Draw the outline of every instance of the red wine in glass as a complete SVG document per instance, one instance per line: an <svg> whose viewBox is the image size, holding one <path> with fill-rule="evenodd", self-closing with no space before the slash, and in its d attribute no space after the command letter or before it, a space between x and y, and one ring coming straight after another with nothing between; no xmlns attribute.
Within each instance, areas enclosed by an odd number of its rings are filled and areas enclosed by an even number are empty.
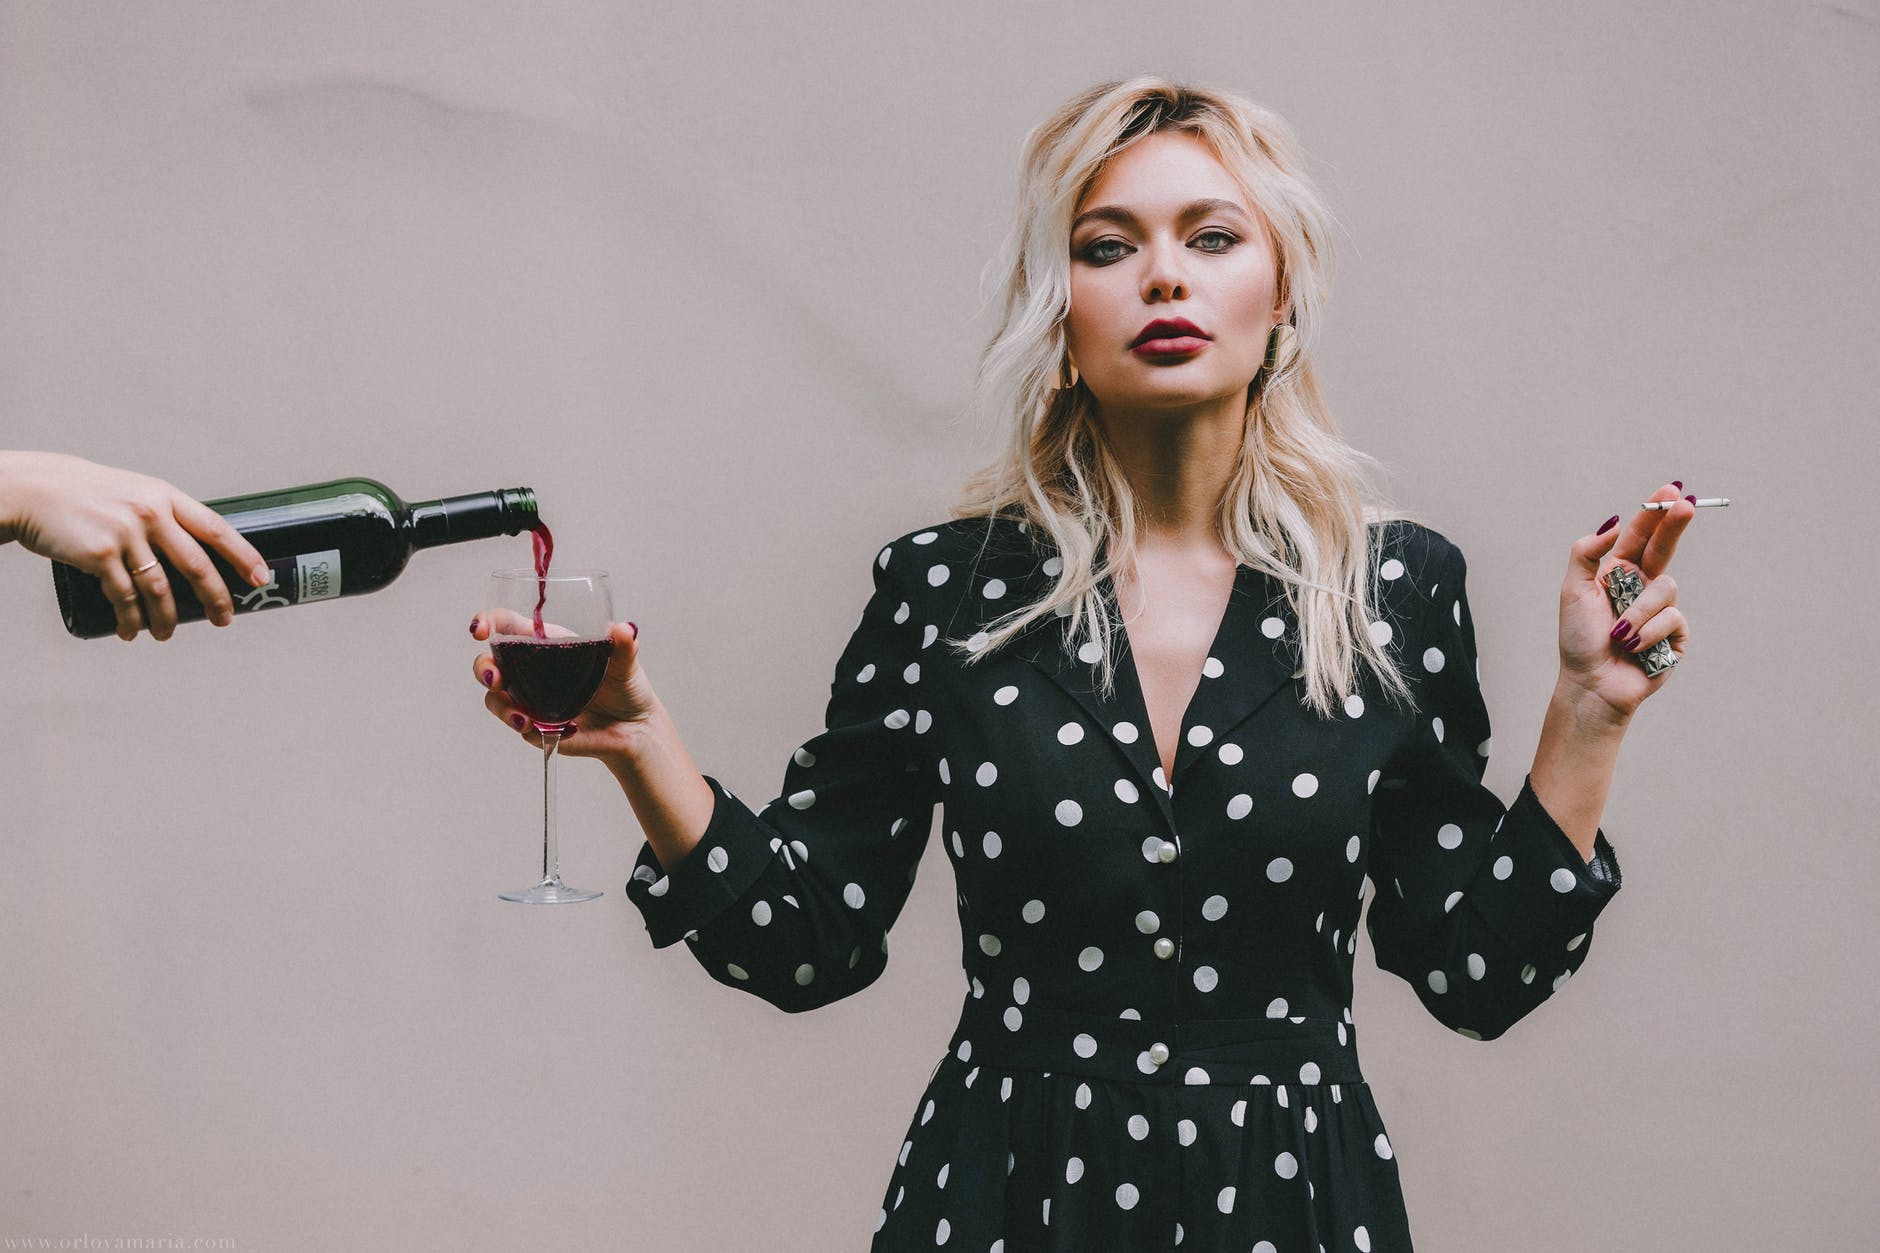
<svg viewBox="0 0 1880 1253"><path fill-rule="evenodd" d="M602 895L599 891L569 888L560 878L556 830L554 761L559 741L598 690L610 661L612 606L608 575L599 570L547 571L553 543L544 526L535 531L533 568L497 571L491 577L489 646L506 694L541 734L543 753L543 871L541 880L528 888L499 894L504 900L547 904L583 901Z"/></svg>
<svg viewBox="0 0 1880 1253"><path fill-rule="evenodd" d="M497 636L491 649L509 698L541 729L560 728L572 722L594 696L611 658L611 639L519 638Z"/></svg>

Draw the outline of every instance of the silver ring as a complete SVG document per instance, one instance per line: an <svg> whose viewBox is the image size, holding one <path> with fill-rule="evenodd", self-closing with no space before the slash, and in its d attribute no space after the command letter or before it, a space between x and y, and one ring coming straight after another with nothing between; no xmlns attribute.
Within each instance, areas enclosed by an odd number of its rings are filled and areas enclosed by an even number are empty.
<svg viewBox="0 0 1880 1253"><path fill-rule="evenodd" d="M159 559L154 559L144 564L129 570L130 575L133 577L157 567L160 563Z"/></svg>

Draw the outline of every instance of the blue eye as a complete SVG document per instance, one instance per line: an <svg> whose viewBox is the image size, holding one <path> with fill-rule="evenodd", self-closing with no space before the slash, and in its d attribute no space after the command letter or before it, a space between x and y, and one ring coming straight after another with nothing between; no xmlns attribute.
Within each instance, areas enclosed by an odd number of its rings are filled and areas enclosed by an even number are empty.
<svg viewBox="0 0 1880 1253"><path fill-rule="evenodd" d="M1238 241L1236 237L1224 231L1211 229L1198 236L1196 242L1211 237L1217 237L1225 242L1222 246L1215 248L1204 248L1203 251L1216 252L1225 252L1235 245Z"/></svg>
<svg viewBox="0 0 1880 1253"><path fill-rule="evenodd" d="M1115 245L1120 248L1125 246L1122 241L1112 238L1098 240L1085 247L1082 254L1084 258L1094 264L1107 264L1119 259L1121 254L1103 255L1098 255L1098 250L1108 245Z"/></svg>

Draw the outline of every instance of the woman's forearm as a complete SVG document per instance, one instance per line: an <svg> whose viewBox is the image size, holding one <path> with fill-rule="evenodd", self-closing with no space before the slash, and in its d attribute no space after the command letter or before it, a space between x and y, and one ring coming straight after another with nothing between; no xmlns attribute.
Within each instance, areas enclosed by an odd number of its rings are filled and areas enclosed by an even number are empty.
<svg viewBox="0 0 1880 1253"><path fill-rule="evenodd" d="M1627 723L1616 720L1605 702L1558 685L1548 707L1529 777L1536 798L1589 863L1594 853L1594 842L1614 774Z"/></svg>
<svg viewBox="0 0 1880 1253"><path fill-rule="evenodd" d="M661 867L670 871L697 845L709 823L714 807L714 792L692 760L662 702L656 702L652 714L643 722L621 727L620 748L602 757L622 788Z"/></svg>

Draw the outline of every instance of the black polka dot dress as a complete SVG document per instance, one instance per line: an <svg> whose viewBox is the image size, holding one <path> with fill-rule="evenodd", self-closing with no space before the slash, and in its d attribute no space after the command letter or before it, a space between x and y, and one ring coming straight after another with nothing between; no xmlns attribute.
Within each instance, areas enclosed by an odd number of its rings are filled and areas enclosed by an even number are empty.
<svg viewBox="0 0 1880 1253"><path fill-rule="evenodd" d="M1401 520L1372 528L1381 612L1370 628L1413 686L1418 710L1389 702L1370 675L1329 722L1300 703L1296 626L1277 581L1243 565L1184 720L1172 778L1163 776L1127 639L1121 636L1114 694L1100 695L1092 647L1066 651L1060 619L1048 618L970 668L940 641L944 635L984 648L983 624L1041 594L1060 566L1017 522L953 521L894 540L874 560L874 592L838 664L823 730L792 753L780 795L755 812L708 775L716 807L701 842L674 868L643 849L627 889L658 947L683 941L711 977L795 1013L832 1002L875 981L940 805L939 833L955 872L965 990L959 1022L896 1151L872 1234L874 1251L1382 1253L1412 1248L1392 1144L1359 1067L1351 998L1356 932L1370 879L1369 932L1379 965L1404 979L1435 1018L1469 1040L1495 1039L1561 987L1587 957L1594 919L1621 882L1603 831L1587 863L1525 783L1511 806L1481 785L1490 743L1460 552L1440 534Z"/></svg>

